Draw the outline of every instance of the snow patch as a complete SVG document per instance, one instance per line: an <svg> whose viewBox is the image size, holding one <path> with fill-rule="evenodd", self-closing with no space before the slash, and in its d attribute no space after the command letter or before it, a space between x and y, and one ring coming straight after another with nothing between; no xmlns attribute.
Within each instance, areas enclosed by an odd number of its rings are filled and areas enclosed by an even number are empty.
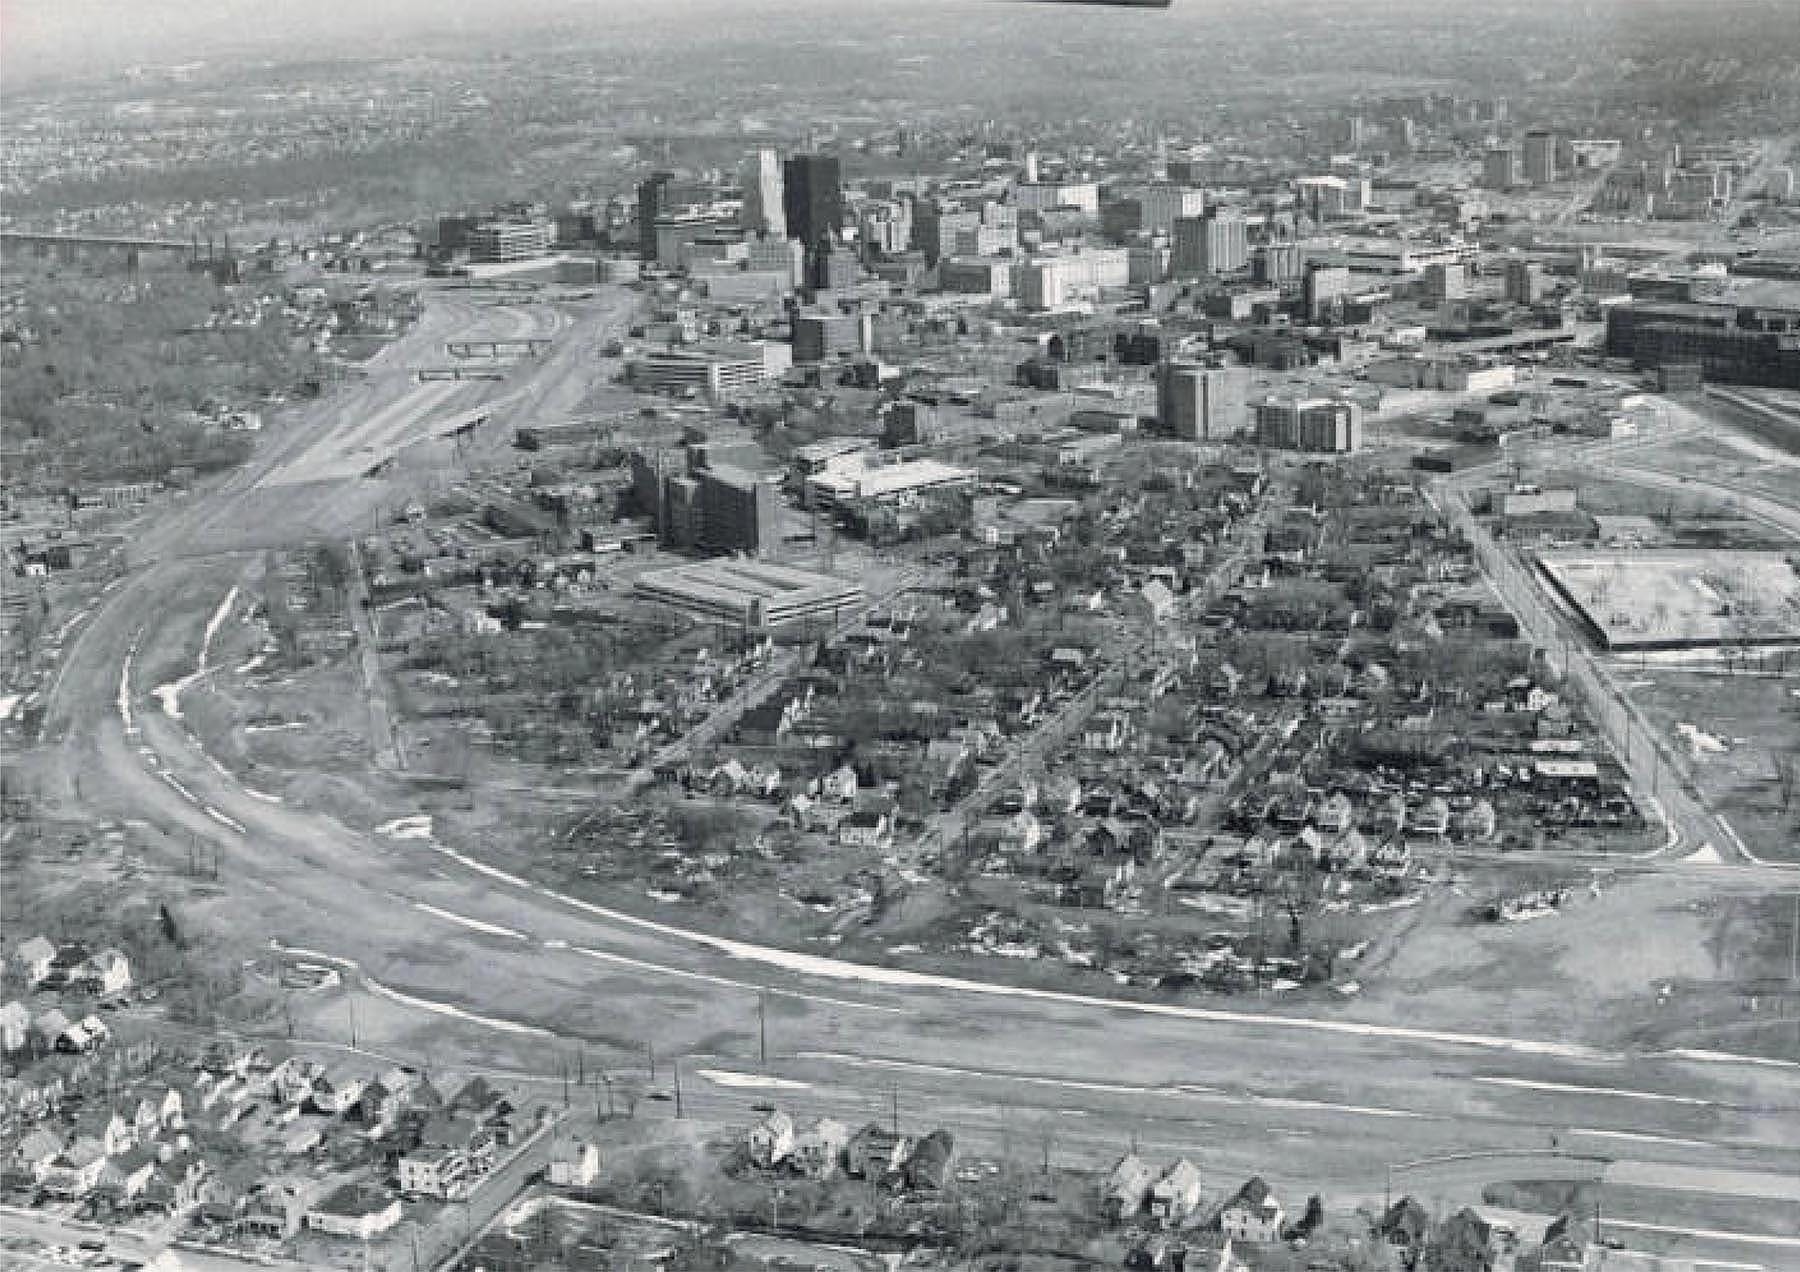
<svg viewBox="0 0 1800 1272"><path fill-rule="evenodd" d="M239 589L234 585L227 593L205 627L194 671L176 681L156 687L152 692L160 701L165 715L178 721L183 718L180 706L180 696L189 687L203 678L209 671L210 648L219 630L229 615L237 600Z"/></svg>
<svg viewBox="0 0 1800 1272"><path fill-rule="evenodd" d="M809 1090L811 1084L775 1077L712 1069L701 1069L697 1071L699 1077L718 1086L735 1089L798 1090Z"/></svg>
<svg viewBox="0 0 1800 1272"><path fill-rule="evenodd" d="M1703 754L1722 754L1729 748L1725 741L1698 728L1690 723L1682 722L1675 725L1675 732L1680 735L1693 757L1697 758Z"/></svg>
<svg viewBox="0 0 1800 1272"><path fill-rule="evenodd" d="M525 934L503 926L482 921L422 902L413 902L414 908L422 912L472 930L486 934L524 941L531 940Z"/></svg>
<svg viewBox="0 0 1800 1272"><path fill-rule="evenodd" d="M401 840L430 839L433 833L433 818L428 815L413 815L392 820L375 828L375 833L391 839Z"/></svg>
<svg viewBox="0 0 1800 1272"><path fill-rule="evenodd" d="M223 812L209 805L205 805L202 810L206 815L222 825L240 834L247 833L244 826Z"/></svg>
<svg viewBox="0 0 1800 1272"><path fill-rule="evenodd" d="M474 871L612 922L663 935L738 959L824 979L903 988L934 988L994 997L1006 997L1183 1019L1368 1037L1398 1039L1572 1059L1615 1059L1616 1053L1578 1044L1328 1019L1317 1019L1166 1003L1135 1001L1067 991L984 982L941 974L863 964L823 956L756 945L699 932L591 903L525 880L435 843L435 850Z"/></svg>

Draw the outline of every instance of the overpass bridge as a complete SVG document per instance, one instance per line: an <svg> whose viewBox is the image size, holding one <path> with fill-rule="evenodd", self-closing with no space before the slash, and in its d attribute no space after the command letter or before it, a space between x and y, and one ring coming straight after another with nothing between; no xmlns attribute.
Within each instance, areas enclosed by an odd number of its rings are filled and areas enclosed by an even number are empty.
<svg viewBox="0 0 1800 1272"><path fill-rule="evenodd" d="M461 358L516 356L537 357L553 343L547 338L499 338L495 339L465 339L446 342L446 350L452 356Z"/></svg>
<svg viewBox="0 0 1800 1272"><path fill-rule="evenodd" d="M39 258L55 257L66 263L85 257L99 258L104 261L122 261L127 269L135 271L142 256L153 253L185 257L190 268L205 267L216 260L212 241L166 239L144 236L31 232L19 230L0 231L0 258L16 252L28 252Z"/></svg>
<svg viewBox="0 0 1800 1272"><path fill-rule="evenodd" d="M0 246L11 246L134 249L141 251L162 250L199 252L198 240L176 240L144 237L24 232L26 231L0 231Z"/></svg>

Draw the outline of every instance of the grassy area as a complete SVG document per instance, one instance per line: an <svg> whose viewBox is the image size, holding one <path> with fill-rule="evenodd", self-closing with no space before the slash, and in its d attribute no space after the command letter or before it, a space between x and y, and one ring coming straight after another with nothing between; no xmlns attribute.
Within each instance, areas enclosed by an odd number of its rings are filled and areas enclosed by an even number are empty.
<svg viewBox="0 0 1800 1272"><path fill-rule="evenodd" d="M1782 774L1783 764L1791 768L1796 745L1800 745L1800 681L1711 671L1650 669L1620 675L1621 682L1637 705L1653 723L1711 804L1722 812L1744 845L1757 855L1776 860L1800 861L1800 784Z"/></svg>

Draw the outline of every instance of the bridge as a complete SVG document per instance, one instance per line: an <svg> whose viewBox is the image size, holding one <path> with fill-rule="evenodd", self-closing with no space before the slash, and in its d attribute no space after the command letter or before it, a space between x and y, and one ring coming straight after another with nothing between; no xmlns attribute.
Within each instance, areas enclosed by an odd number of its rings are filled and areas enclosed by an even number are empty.
<svg viewBox="0 0 1800 1272"><path fill-rule="evenodd" d="M119 249L188 251L198 252L199 242L191 240L176 240L141 237L0 231L0 245L19 245L26 246Z"/></svg>
<svg viewBox="0 0 1800 1272"><path fill-rule="evenodd" d="M54 255L62 262L71 263L84 256L97 257L104 261L123 261L126 268L135 272L141 256L151 253L164 253L186 257L191 268L198 268L214 262L213 241L164 239L144 236L34 232L9 230L0 232L0 256L26 250L40 259Z"/></svg>
<svg viewBox="0 0 1800 1272"><path fill-rule="evenodd" d="M537 357L553 343L547 338L512 338L504 339L448 341L445 348L451 356L467 358L478 357L524 356Z"/></svg>
<svg viewBox="0 0 1800 1272"><path fill-rule="evenodd" d="M502 370L491 368L441 367L437 368L422 368L416 373L420 382L480 380L499 381L505 379L505 374Z"/></svg>

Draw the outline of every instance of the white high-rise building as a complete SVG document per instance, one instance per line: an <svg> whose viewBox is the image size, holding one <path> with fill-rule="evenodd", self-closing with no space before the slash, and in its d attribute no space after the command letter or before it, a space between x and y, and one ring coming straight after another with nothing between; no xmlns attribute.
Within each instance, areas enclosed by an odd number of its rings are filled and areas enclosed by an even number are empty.
<svg viewBox="0 0 1800 1272"><path fill-rule="evenodd" d="M771 148L760 148L747 157L741 169L743 196L740 224L748 233L765 235L778 239L786 239L787 231L784 207L784 190L782 166L776 151Z"/></svg>

